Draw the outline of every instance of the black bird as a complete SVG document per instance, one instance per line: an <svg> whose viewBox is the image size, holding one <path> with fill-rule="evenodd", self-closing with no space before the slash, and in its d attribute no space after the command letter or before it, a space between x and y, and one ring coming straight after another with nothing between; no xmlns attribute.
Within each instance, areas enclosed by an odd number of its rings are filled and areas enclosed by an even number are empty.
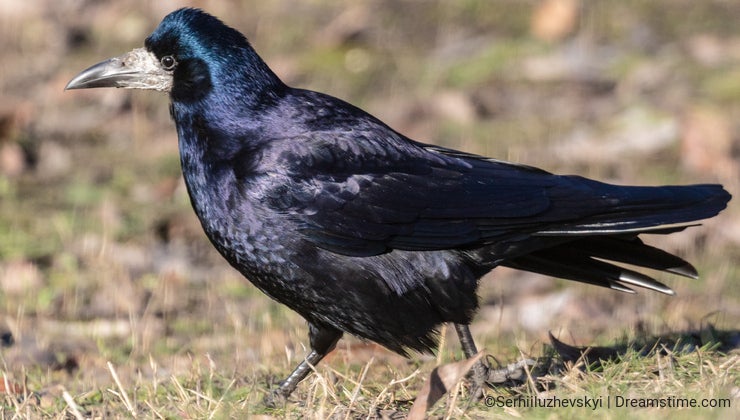
<svg viewBox="0 0 740 420"><path fill-rule="evenodd" d="M476 352L468 327L478 306L476 291L480 277L500 265L630 292L637 286L672 295L672 290L647 275L612 264L617 262L696 278L696 271L687 261L643 243L638 235L674 233L699 220L715 216L732 197L719 185L641 187L611 185L575 176L558 176L539 169L413 141L362 110L332 96L286 86L261 59L242 34L201 10L186 8L170 13L145 41L145 47L95 65L71 79L66 89L105 87L151 89L170 92L171 114L178 132L182 170L193 207L209 239L225 259L267 295L293 309L308 321L311 353L280 386L276 394L287 397L310 371L336 344L344 332L373 341L406 356L408 351L431 352L437 345L437 327L446 322L454 323L467 357Z"/></svg>

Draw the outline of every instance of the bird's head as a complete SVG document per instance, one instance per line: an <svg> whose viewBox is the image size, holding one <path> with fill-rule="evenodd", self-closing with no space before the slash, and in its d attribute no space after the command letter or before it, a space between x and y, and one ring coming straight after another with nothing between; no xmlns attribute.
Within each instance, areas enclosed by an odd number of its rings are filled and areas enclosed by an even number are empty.
<svg viewBox="0 0 740 420"><path fill-rule="evenodd" d="M199 99L208 94L216 84L238 81L244 87L281 83L254 51L244 36L218 19L198 9L182 8L167 15L156 29L145 41L145 46L96 64L81 72L68 83L65 89L80 89L106 87L155 90L169 92L175 102L188 102Z"/></svg>

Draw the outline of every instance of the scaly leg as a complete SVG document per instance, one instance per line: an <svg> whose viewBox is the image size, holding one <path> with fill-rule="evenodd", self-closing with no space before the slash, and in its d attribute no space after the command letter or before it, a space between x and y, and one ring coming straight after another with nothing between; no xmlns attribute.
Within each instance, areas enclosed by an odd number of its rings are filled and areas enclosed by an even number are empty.
<svg viewBox="0 0 740 420"><path fill-rule="evenodd" d="M280 385L277 389L265 397L265 403L271 406L275 406L278 401L283 401L289 397L299 384L324 357L335 348L336 344L342 335L342 332L331 327L323 326L318 326L309 322L309 335L311 351L306 357Z"/></svg>
<svg viewBox="0 0 740 420"><path fill-rule="evenodd" d="M468 325L455 323L454 326L466 358L470 358L476 355L478 351L469 328ZM480 360L473 365L473 377L475 388L472 393L473 398L477 399L483 396L483 391L488 375L488 367L484 365L483 361Z"/></svg>

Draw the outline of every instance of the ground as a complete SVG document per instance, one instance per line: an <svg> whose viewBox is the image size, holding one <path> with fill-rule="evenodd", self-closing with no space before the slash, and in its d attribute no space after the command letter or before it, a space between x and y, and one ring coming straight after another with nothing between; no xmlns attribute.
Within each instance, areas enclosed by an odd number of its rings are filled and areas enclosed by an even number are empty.
<svg viewBox="0 0 740 420"><path fill-rule="evenodd" d="M244 33L275 72L291 85L326 92L362 107L413 139L540 167L625 184L722 183L736 198L723 214L683 233L650 240L694 262L702 277L698 280L661 276L678 294L674 298L647 292L630 295L501 268L481 280L481 308L472 329L479 345L503 364L551 355L549 332L570 345L618 348L635 343L649 346L662 336L658 351L627 350L614 361L588 369L558 369L518 387L489 390L490 402L519 396L599 398L614 404L617 398L727 398L731 409L598 408L592 412L603 417L735 416L740 405L740 269L740 51L740 3L727 1L635 0L621 2L561 0L531 1L290 1L196 2L0 0L0 278L3 414L9 417L242 417L246 415L341 417L403 416L435 366L462 359L454 334L446 330L439 354L405 359L374 345L347 336L287 405L272 410L261 405L262 396L306 354L307 330L304 320L258 292L215 253L190 208L180 173L176 136L164 94L115 90L62 91L69 78L90 65L139 46L166 13L184 4L202 7ZM471 403L465 387L457 388L429 411L435 417L563 417L592 408L490 407L484 401Z"/></svg>

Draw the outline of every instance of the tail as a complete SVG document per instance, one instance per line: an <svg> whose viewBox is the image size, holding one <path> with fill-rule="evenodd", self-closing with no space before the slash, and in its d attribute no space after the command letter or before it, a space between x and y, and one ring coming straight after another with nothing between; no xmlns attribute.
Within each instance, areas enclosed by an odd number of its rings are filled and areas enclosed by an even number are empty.
<svg viewBox="0 0 740 420"><path fill-rule="evenodd" d="M668 234L683 230L694 222L714 216L724 209L731 198L730 194L718 185L669 186L665 187L620 187L597 183L607 200L614 200L614 205L605 212L599 213L570 224L562 224L537 233L542 236L565 238L572 237L573 241L562 241L553 246L505 261L502 265L518 269L601 286L624 292L635 293L631 286L640 287L672 295L673 290L645 274L613 264L619 263L666 272L692 278L698 278L697 271L690 263L665 251L645 244L638 238L639 234Z"/></svg>
<svg viewBox="0 0 740 420"><path fill-rule="evenodd" d="M677 186L644 187L611 185L579 177L565 177L590 191L590 197L585 195L580 203L575 204L582 213L592 212L590 216L581 217L571 222L559 223L555 226L538 231L537 236L587 236L631 233L646 233L650 231L661 231L667 228L684 226L693 222L715 216L727 206L731 196L721 185L712 184Z"/></svg>
<svg viewBox="0 0 740 420"><path fill-rule="evenodd" d="M513 268L605 287L624 292L635 293L629 286L641 287L673 296L673 290L648 275L613 264L612 262L622 263L671 273L691 278L698 278L697 272L691 264L680 258L667 252L645 244L635 236L593 236L580 239L538 251L506 261L501 264Z"/></svg>

